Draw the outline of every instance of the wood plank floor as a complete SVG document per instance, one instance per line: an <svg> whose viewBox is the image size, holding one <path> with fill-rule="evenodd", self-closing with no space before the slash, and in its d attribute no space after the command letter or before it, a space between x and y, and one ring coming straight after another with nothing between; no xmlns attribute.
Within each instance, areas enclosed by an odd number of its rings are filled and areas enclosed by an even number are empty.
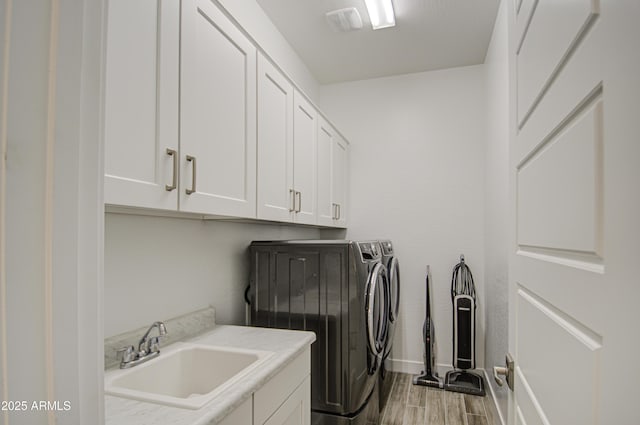
<svg viewBox="0 0 640 425"><path fill-rule="evenodd" d="M400 373L391 373L393 383L385 409L382 413L381 420L381 425L499 425L493 401L489 395L481 397L458 393L448 392L443 390L421 386L412 385L412 375Z"/></svg>

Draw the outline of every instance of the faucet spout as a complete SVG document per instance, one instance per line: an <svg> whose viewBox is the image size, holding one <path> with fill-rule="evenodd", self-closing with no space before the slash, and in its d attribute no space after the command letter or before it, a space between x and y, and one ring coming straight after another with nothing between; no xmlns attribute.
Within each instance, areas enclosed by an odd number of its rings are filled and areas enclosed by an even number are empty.
<svg viewBox="0 0 640 425"><path fill-rule="evenodd" d="M165 336L167 333L166 327L164 323L159 321L155 321L149 328L140 340L138 347L138 351L148 353L150 344L149 343L149 335L154 328L158 329L159 336L155 338Z"/></svg>

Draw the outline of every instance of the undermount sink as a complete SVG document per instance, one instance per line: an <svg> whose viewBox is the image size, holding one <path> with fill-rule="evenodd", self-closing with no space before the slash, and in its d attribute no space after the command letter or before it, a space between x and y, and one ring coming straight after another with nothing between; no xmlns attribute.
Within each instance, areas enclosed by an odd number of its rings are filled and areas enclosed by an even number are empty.
<svg viewBox="0 0 640 425"><path fill-rule="evenodd" d="M198 409L245 377L267 360L272 354L271 352L185 343L177 343L161 351L160 357L130 369L107 372L105 376L105 390L107 394L183 408Z"/></svg>

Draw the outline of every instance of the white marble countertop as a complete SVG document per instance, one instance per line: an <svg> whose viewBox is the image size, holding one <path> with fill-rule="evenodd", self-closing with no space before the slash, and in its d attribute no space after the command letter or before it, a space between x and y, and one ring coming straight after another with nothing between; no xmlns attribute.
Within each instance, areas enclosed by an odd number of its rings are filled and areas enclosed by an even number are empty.
<svg viewBox="0 0 640 425"><path fill-rule="evenodd" d="M105 394L105 425L210 425L217 424L267 382L316 339L312 332L293 331L253 327L218 325L211 331L185 342L274 352L267 364L250 374L200 409L193 410L128 399Z"/></svg>

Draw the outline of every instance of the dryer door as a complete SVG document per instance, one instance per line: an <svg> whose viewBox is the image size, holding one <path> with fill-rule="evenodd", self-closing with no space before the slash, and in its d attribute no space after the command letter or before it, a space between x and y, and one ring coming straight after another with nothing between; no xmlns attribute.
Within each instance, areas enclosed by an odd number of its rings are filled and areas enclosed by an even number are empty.
<svg viewBox="0 0 640 425"><path fill-rule="evenodd" d="M387 336L385 344L383 359L385 359L389 356L392 346L395 330L396 322L399 315L400 297L400 274L398 261L396 257L392 257L388 264L388 274L389 272L388 287L389 306L388 315L388 325Z"/></svg>
<svg viewBox="0 0 640 425"><path fill-rule="evenodd" d="M370 274L368 280L366 296L367 334L369 348L373 355L377 358L382 356L385 345L387 334L387 325L389 308L387 292L388 281L386 267L381 264L376 264ZM377 364L373 369L375 370Z"/></svg>
<svg viewBox="0 0 640 425"><path fill-rule="evenodd" d="M400 278L399 263L396 257L393 257L389 263L388 269L389 275L389 294L390 314L389 318L391 322L396 322L399 314L400 298Z"/></svg>

